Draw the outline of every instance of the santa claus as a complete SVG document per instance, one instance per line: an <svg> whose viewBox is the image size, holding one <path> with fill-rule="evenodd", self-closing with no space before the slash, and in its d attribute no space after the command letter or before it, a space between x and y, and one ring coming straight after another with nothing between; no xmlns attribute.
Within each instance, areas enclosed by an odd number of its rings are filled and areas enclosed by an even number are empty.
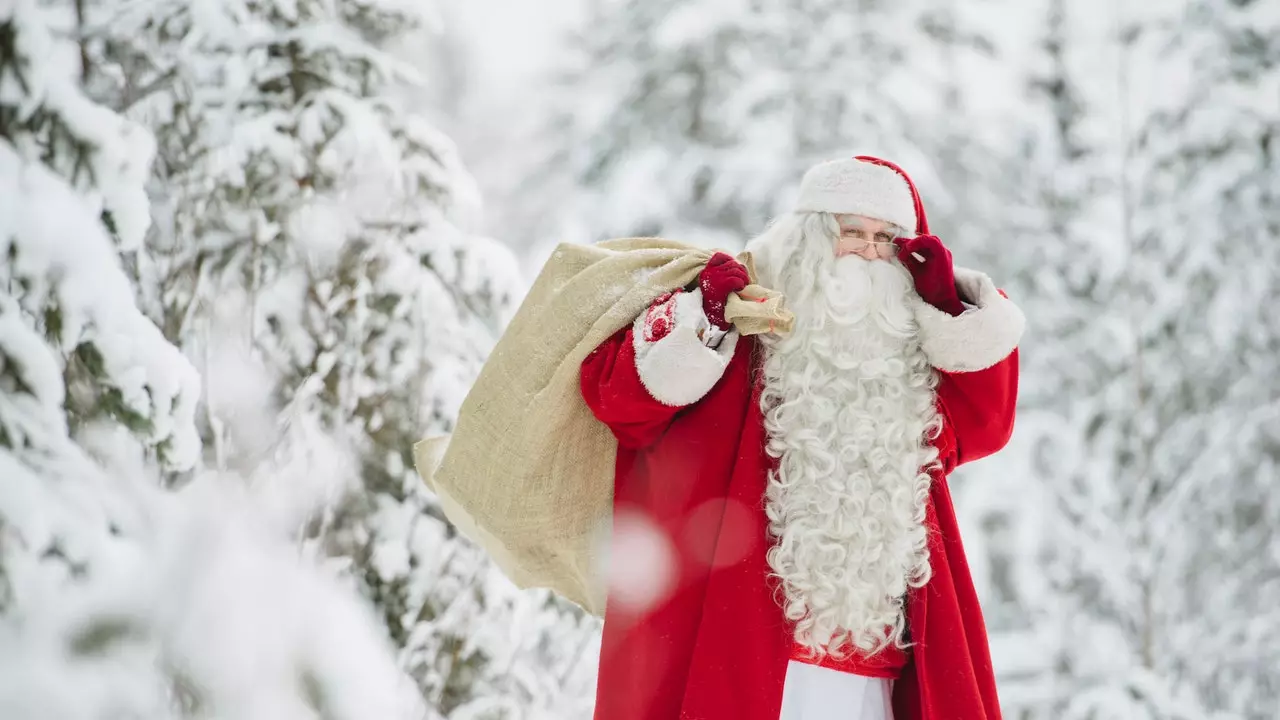
<svg viewBox="0 0 1280 720"><path fill-rule="evenodd" d="M727 254L714 255L695 286L659 299L647 312L592 353L581 368L581 390L590 409L618 437L611 571L598 681L596 720L991 720L1000 716L985 628L965 559L947 483L951 469L1002 449L1012 431L1023 315L983 274L953 267L951 254L929 230L916 189L902 169L884 160L862 157L819 164L803 177L797 208L749 244L763 284L782 291L798 322L789 336L740 337L724 319L726 297L748 284L747 270Z"/></svg>

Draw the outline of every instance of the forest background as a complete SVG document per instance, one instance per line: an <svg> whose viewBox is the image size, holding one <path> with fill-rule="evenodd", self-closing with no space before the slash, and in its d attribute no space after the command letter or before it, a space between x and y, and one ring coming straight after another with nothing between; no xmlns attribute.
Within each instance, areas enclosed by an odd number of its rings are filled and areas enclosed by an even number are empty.
<svg viewBox="0 0 1280 720"><path fill-rule="evenodd" d="M735 250L790 206L800 174L815 161L863 153L894 159L917 179L934 228L964 265L988 271L1027 312L1019 418L1010 448L952 478L966 543L990 630L1004 713L1013 720L1273 719L1280 686L1280 503L1275 496L1280 394L1280 3L1256 0L560 0L0 0L0 669L0 718L426 718L520 720L590 718L599 624L544 591L517 591L446 520L411 468L411 443L450 427L471 380L554 244L650 233Z"/></svg>

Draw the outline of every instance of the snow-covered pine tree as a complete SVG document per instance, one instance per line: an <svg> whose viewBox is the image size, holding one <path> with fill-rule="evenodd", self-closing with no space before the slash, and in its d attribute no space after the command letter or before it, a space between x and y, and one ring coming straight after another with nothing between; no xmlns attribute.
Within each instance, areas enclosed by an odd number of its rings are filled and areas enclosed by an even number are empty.
<svg viewBox="0 0 1280 720"><path fill-rule="evenodd" d="M976 507L974 532L965 536L975 567L985 579L984 609L995 628L993 650L1006 712L1022 718L1059 717L1076 678L1096 671L1077 662L1091 653L1079 650L1079 640L1091 631L1079 605L1090 601L1075 594L1084 573L1077 551L1091 542L1091 496L1113 485L1115 479L1085 448L1094 436L1089 425L1102 400L1104 387L1125 370L1126 357L1118 348L1115 330L1125 319L1114 308L1120 211L1107 166L1116 155L1113 125L1104 121L1105 89L1088 63L1106 57L1107 39L1090 32L1080 19L1091 11L1057 0L1037 4L1038 45L1023 69L1026 112L1009 130L1004 211L987 219L1008 241L979 248L980 265L999 277L1033 322L1022 344L1019 423L1011 447L990 461L989 481L965 496Z"/></svg>
<svg viewBox="0 0 1280 720"><path fill-rule="evenodd" d="M8 181L5 243L7 284L13 301L56 353L65 388L65 405L71 430L102 418L129 427L170 469L190 468L199 449L191 424L199 391L190 367L131 304L125 308L120 297L100 305L88 299L96 289L110 294L129 287L126 279L104 269L101 283L85 282L94 273L93 262L78 263L75 251L58 258L52 239L60 232L58 206L44 207L48 218L34 212L21 199L36 196L22 184L30 176L46 190L57 180L67 189L60 196L72 208L82 206L98 225L94 230L80 224L75 234L104 234L120 251L140 247L150 222L144 185L153 148L148 132L84 98L59 60L64 59L46 29L40 9L23 0L8 9L0 55L3 83L0 88L0 135L5 141ZM95 239L85 239L86 248L94 248ZM106 267L119 266L114 256Z"/></svg>
<svg viewBox="0 0 1280 720"><path fill-rule="evenodd" d="M1120 477L1123 519L1142 521L1133 531L1135 593L1124 596L1119 617L1143 669L1166 680L1167 688L1132 690L1163 711L1184 704L1256 718L1272 716L1280 679L1276 613L1280 571L1274 560L1280 550L1280 502L1273 491L1277 462L1276 403L1280 388L1273 368L1280 327L1270 309L1280 297L1280 281L1272 270L1280 263L1280 158L1275 118L1280 116L1280 16L1265 2L1196 1L1134 21L1124 37L1135 60L1121 92L1152 109L1134 117L1127 171L1129 261L1121 283L1133 326L1133 369L1125 386L1131 405L1128 413L1110 420Z"/></svg>
<svg viewBox="0 0 1280 720"><path fill-rule="evenodd" d="M200 457L194 415L200 383L192 366L135 304L134 291L119 255L138 252L149 221L144 185L152 147L147 131L84 97L76 83L76 46L54 38L45 22L53 18L30 0L0 3L0 256L0 549L0 716L22 720L54 717L93 720L106 716L169 718L422 718L424 709L355 596L297 560L295 548L264 537L252 512L238 511L215 481L178 494L162 488L161 475L190 469Z"/></svg>
<svg viewBox="0 0 1280 720"><path fill-rule="evenodd" d="M1008 534L1013 595L1039 633L1031 642L1049 653L1023 669L1040 675L1004 685L1028 716L1050 718L1146 718L1270 717L1266 698L1276 688L1273 607L1276 502L1265 489L1274 473L1275 439L1268 430L1276 389L1268 364L1277 327L1266 311L1279 289L1265 268L1275 263L1275 154L1265 118L1277 115L1274 95L1256 91L1280 78L1266 38L1276 28L1257 3L1199 3L1156 7L1099 29L1097 9L1053 1L1046 51L1052 65L1037 84L1048 129L1029 160L1026 242L1004 254L1002 261L1023 269L1012 286L1036 322L1025 346L1020 450L1006 459L1006 474L1036 479L1017 496L1021 525ZM1028 537L1027 526L1042 528L1039 537Z"/></svg>
<svg viewBox="0 0 1280 720"><path fill-rule="evenodd" d="M0 254L0 451L5 485L0 513L0 574L6 575L5 605L19 614L29 611L33 597L65 580L93 572L96 557L111 552L112 536L128 532L137 520L128 498L136 491L112 484L76 440L83 433L125 429L145 451L171 471L187 469L197 460L199 446L193 420L200 385L192 367L133 303L132 290L116 253L141 243L150 218L143 186L152 149L148 133L80 95L37 6L25 0L5 4L0 13Z"/></svg>
<svg viewBox="0 0 1280 720"><path fill-rule="evenodd" d="M904 132L907 140L927 153L920 171L931 226L963 264L995 270L1001 256L1022 242L1017 235L1009 203L1022 187L1016 183L1025 168L1019 146L1032 122L1021 92L1029 58L1035 54L1035 35L1025 31L1040 21L1035 12L1036 3L989 0L983 3L963 3L952 0L916 0L920 8L917 24L921 38L902 48L911 70L910 81L899 80L894 92L902 96Z"/></svg>
<svg viewBox="0 0 1280 720"><path fill-rule="evenodd" d="M754 164L754 170L775 160L738 154L743 143L742 115L756 112L758 89L769 87L766 61L760 56L771 37L759 16L740 2L713 8L704 3L613 1L594 3L573 40L574 52L567 60L554 97L557 109L547 124L552 149L546 163L534 172L560 178L569 191L567 203L533 198L532 204L556 215L550 226L555 240L592 241L611 236L675 233L692 239L718 238L725 228L737 229L761 220L757 194L743 194L734 182L770 183L768 177L729 176L721 171L726 163Z"/></svg>
<svg viewBox="0 0 1280 720"><path fill-rule="evenodd" d="M160 159L155 182L162 221L150 244L152 306L166 332L202 363L209 378L205 421L209 464L268 479L286 464L288 477L320 485L311 492L332 493L330 509L299 528L307 547L348 563L351 578L378 607L389 636L401 649L400 659L435 710L465 714L478 707L542 708L569 716L562 700L585 694L583 654L597 626L540 594L516 596L477 549L454 532L412 469L410 446L424 434L447 431L465 392L523 287L509 251L470 231L479 207L472 184L450 140L405 107L404 96L417 88L415 73L383 50L426 22L428 7L397 2L218 2L197 8L168 0L141 0L97 28L126 69L116 92L157 135ZM283 437L257 415L264 400L280 411L289 427ZM324 445L351 459L348 470L329 468L333 454L313 452ZM248 369L252 382L229 375Z"/></svg>
<svg viewBox="0 0 1280 720"><path fill-rule="evenodd" d="M147 146L120 119L80 98L71 81L38 59L48 57L52 42L36 8L26 2L0 5L0 247L4 260L0 267L0 472L6 480L0 492L0 628L8 646L22 642L21 630L49 597L96 569L114 534L130 521L127 504L112 497L115 489L71 436L78 420L133 426L153 448L170 438L153 431L166 426L182 434L184 418L164 408L194 407L190 383L156 385L154 405L147 375L137 373L134 358L163 367L177 354L132 304L101 214L109 208L95 191L98 182L120 182L126 198L129 185L119 159ZM54 663L66 662L74 646L54 649ZM137 208L118 205L137 223ZM140 339L136 357L128 341Z"/></svg>

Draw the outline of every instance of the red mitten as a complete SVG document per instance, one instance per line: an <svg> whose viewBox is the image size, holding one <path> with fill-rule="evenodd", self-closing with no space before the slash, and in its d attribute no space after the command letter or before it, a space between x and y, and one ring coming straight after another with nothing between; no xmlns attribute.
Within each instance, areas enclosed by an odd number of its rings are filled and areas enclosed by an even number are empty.
<svg viewBox="0 0 1280 720"><path fill-rule="evenodd" d="M956 286L952 255L936 236L922 235L899 243L898 258L912 276L916 291L924 301L944 312L954 316L962 314L965 310Z"/></svg>
<svg viewBox="0 0 1280 720"><path fill-rule="evenodd" d="M729 330L732 326L724 318L727 299L730 293L741 291L749 284L749 276L746 268L727 253L717 252L712 256L699 276L699 283L703 296L703 310L710 323L722 330Z"/></svg>

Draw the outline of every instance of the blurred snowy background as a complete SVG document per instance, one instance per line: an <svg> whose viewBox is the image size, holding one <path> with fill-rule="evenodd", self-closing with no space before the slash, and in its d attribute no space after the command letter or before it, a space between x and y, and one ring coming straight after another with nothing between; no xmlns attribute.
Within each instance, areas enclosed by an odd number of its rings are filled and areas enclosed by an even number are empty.
<svg viewBox="0 0 1280 720"><path fill-rule="evenodd" d="M963 264L988 270L1027 311L1022 404L1013 446L954 479L971 560L991 630L1005 716L1014 720L1185 720L1280 717L1280 502L1274 492L1280 444L1280 102L1280 3L1275 0L111 0L0 0L0 718L52 720L132 718L558 720L590 717L599 627L547 593L515 591L445 520L411 468L411 442L448 427L473 376L552 244L647 232L734 249L788 206L800 173L815 161L867 152L896 160L918 180L935 228Z"/></svg>

